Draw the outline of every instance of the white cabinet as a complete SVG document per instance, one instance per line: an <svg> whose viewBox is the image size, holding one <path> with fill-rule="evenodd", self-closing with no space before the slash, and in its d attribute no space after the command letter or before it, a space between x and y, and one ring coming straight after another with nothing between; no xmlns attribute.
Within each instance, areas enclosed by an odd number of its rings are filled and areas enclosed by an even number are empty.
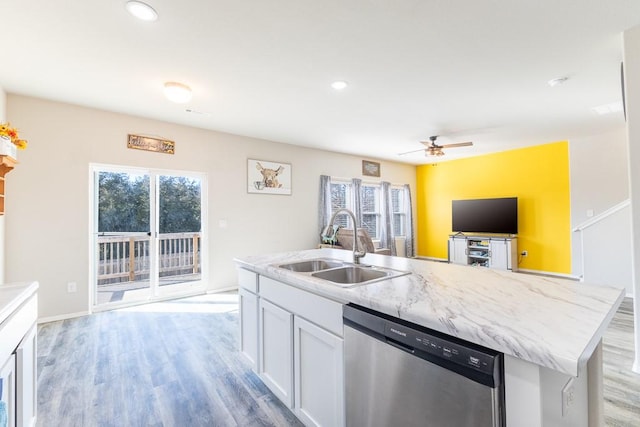
<svg viewBox="0 0 640 427"><path fill-rule="evenodd" d="M308 426L344 426L344 399L343 340L329 332L295 315L294 324L294 358L295 402L294 409L297 416Z"/></svg>
<svg viewBox="0 0 640 427"><path fill-rule="evenodd" d="M240 287L239 292L240 318L240 350L243 356L247 359L253 371L258 372L258 307L258 296Z"/></svg>
<svg viewBox="0 0 640 427"><path fill-rule="evenodd" d="M506 240L496 240L494 239L489 241L490 252L489 267L499 269L505 270L510 269L509 246Z"/></svg>
<svg viewBox="0 0 640 427"><path fill-rule="evenodd" d="M0 342L0 399L5 404L8 411L8 427L27 427L35 425L36 419L37 374L36 369L36 349L37 329L36 325L38 308L37 297L38 282L26 282L22 283L0 285Z"/></svg>
<svg viewBox="0 0 640 427"><path fill-rule="evenodd" d="M259 358L260 362L259 375L263 381L285 405L291 408L299 419L308 426L344 427L344 396L342 304L264 276L259 276Z"/></svg>
<svg viewBox="0 0 640 427"><path fill-rule="evenodd" d="M244 269L238 269L239 295L240 317L240 352L250 364L252 370L257 373L259 364L258 337L258 297L257 293L258 285L258 274Z"/></svg>
<svg viewBox="0 0 640 427"><path fill-rule="evenodd" d="M449 239L449 262L457 264L480 266L498 269L517 271L517 237L482 236L452 235Z"/></svg>
<svg viewBox="0 0 640 427"><path fill-rule="evenodd" d="M15 411L16 407L16 372L15 355L12 354L0 368L0 380L2 384L2 391L0 395L0 400L5 403L8 417L8 427L16 427L16 415Z"/></svg>
<svg viewBox="0 0 640 427"><path fill-rule="evenodd" d="M37 345L36 341L37 337L37 327L35 324L24 338L16 350L16 395L17 409L16 418L17 426L35 426L37 413L36 412L37 392Z"/></svg>
<svg viewBox="0 0 640 427"><path fill-rule="evenodd" d="M259 354L260 362L259 374L262 380L281 401L290 408L293 408L293 315L287 311L271 303L263 298L259 300L259 334L260 350Z"/></svg>
<svg viewBox="0 0 640 427"><path fill-rule="evenodd" d="M449 241L449 250L450 262L457 264L467 264L467 242L466 238L451 237Z"/></svg>

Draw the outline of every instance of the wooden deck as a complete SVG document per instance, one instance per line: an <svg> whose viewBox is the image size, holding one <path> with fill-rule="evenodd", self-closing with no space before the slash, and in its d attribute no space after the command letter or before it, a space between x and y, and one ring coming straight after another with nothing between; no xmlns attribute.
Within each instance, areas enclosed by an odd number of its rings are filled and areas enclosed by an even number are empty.
<svg viewBox="0 0 640 427"><path fill-rule="evenodd" d="M96 303L97 305L121 302L134 301L139 301L145 297L150 291L150 283L148 279L145 280L98 285L97 294ZM201 278L201 273L196 274L182 275L163 277L159 278L159 285L163 291L171 291L172 288L184 287L184 283L199 281Z"/></svg>

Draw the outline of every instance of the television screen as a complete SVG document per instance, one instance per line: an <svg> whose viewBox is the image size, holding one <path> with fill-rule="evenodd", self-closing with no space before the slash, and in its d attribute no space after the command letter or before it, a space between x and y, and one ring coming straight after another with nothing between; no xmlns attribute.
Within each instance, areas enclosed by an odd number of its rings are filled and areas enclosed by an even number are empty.
<svg viewBox="0 0 640 427"><path fill-rule="evenodd" d="M477 199L463 200L452 200L452 230L455 232L509 234L518 234L517 197L511 197L509 198Z"/></svg>

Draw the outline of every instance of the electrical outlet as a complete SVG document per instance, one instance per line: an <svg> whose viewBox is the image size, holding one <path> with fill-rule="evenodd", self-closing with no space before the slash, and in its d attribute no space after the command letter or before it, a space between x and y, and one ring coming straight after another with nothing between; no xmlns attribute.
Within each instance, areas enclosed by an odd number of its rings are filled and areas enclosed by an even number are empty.
<svg viewBox="0 0 640 427"><path fill-rule="evenodd" d="M565 385L562 390L562 416L564 417L568 415L570 409L575 403L575 393L574 378L572 377Z"/></svg>
<svg viewBox="0 0 640 427"><path fill-rule="evenodd" d="M524 257L528 256L528 251L525 250L521 252L521 255Z"/></svg>
<svg viewBox="0 0 640 427"><path fill-rule="evenodd" d="M69 293L73 293L77 292L77 283L75 282L68 282L67 285L67 292Z"/></svg>

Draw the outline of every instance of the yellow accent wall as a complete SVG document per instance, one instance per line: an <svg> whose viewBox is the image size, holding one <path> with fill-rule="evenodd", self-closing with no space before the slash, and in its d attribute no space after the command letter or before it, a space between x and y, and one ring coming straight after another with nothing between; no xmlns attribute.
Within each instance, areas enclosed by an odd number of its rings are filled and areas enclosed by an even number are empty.
<svg viewBox="0 0 640 427"><path fill-rule="evenodd" d="M437 258L448 258L448 238L451 233L451 201L457 199L491 198L498 197L518 197L518 253L527 250L529 256L519 259L519 268L546 272L571 273L570 188L568 142L562 141L548 144L435 164L418 166L416 194L418 255Z"/></svg>

